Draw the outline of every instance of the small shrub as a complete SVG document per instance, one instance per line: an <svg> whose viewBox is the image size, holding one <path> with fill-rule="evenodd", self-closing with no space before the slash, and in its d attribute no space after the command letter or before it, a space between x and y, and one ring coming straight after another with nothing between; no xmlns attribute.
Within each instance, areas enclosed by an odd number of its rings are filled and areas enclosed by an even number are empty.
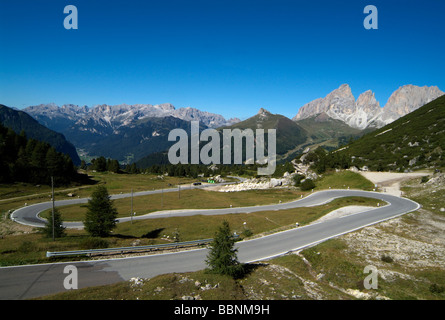
<svg viewBox="0 0 445 320"><path fill-rule="evenodd" d="M253 232L249 229L245 229L242 234L244 235L242 236L249 237L253 235Z"/></svg>
<svg viewBox="0 0 445 320"><path fill-rule="evenodd" d="M423 176L421 179L421 183L425 183L428 182L429 178L429 176Z"/></svg>
<svg viewBox="0 0 445 320"><path fill-rule="evenodd" d="M301 183L300 187L302 191L307 191L312 189L315 188L315 184L312 179L306 179Z"/></svg>
<svg viewBox="0 0 445 320"><path fill-rule="evenodd" d="M296 174L296 176L295 174L293 178L295 185L296 186L300 186L301 182L301 180L302 180L306 177L300 174Z"/></svg>
<svg viewBox="0 0 445 320"><path fill-rule="evenodd" d="M388 255L385 255L385 254L381 256L381 261L388 263L392 263L394 261L392 257Z"/></svg>
<svg viewBox="0 0 445 320"><path fill-rule="evenodd" d="M444 286L438 285L437 283L433 283L430 287L429 289L431 293L436 294L440 294L444 292L445 290Z"/></svg>

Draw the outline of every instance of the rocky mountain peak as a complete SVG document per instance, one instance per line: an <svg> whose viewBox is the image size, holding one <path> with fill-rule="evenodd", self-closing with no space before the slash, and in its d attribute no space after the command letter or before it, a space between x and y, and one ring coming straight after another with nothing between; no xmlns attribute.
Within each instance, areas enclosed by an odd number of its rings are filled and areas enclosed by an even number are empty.
<svg viewBox="0 0 445 320"><path fill-rule="evenodd" d="M345 117L352 115L355 109L355 99L352 93L350 86L347 84L343 84L337 89L336 89L330 93L324 98L319 98L301 107L297 115L293 119L294 121L311 117L321 113L325 113L332 118L344 121L346 120Z"/></svg>
<svg viewBox="0 0 445 320"><path fill-rule="evenodd" d="M272 114L267 110L263 108L260 108L258 112L258 115L262 115L264 116Z"/></svg>
<svg viewBox="0 0 445 320"><path fill-rule="evenodd" d="M384 108L385 110L385 120L389 121L393 121L407 114L432 101L445 94L436 86L427 87L427 86L420 87L413 85L406 85L398 88L389 98L387 103Z"/></svg>
<svg viewBox="0 0 445 320"><path fill-rule="evenodd" d="M337 89L328 94L325 98L319 98L308 103L300 108L298 114L292 119L295 121L308 118L323 113L334 119L341 120L353 128L364 129L371 126L376 127L381 127L418 108L444 94L436 87L420 87L412 85L402 86L392 94L384 108L381 108L380 104L376 99L374 94L370 89L364 92L355 100L349 85L343 84Z"/></svg>
<svg viewBox="0 0 445 320"><path fill-rule="evenodd" d="M352 91L350 86L348 85L350 84L342 84L339 88L333 91L333 92L342 94L347 96L351 96L352 95Z"/></svg>

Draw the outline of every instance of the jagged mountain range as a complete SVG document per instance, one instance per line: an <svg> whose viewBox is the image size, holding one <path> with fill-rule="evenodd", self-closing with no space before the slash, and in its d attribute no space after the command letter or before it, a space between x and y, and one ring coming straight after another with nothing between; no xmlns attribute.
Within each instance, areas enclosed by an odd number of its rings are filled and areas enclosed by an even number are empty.
<svg viewBox="0 0 445 320"><path fill-rule="evenodd" d="M356 101L348 84L343 84L337 89L333 91L323 98L319 98L308 103L301 107L296 116L292 119L295 121L313 117L323 113L333 119L341 120L352 128L356 128L362 130L368 128L380 128L411 112L445 94L436 86L426 86L422 87L411 85L405 85L394 91L383 108L377 100L374 93L370 90L360 94Z"/></svg>
<svg viewBox="0 0 445 320"><path fill-rule="evenodd" d="M60 107L54 104L43 104L29 107L22 109L42 124L53 130L63 133L77 148L81 156L87 159L92 157L103 156L115 159L127 163L134 161L150 153L162 151L172 145L167 140L168 132L176 128L186 128L190 121L199 119L201 126L213 128L232 124L241 120L234 118L226 120L223 116L189 107L176 109L172 104L167 103L158 105L144 104L128 105L124 104L112 106L104 104L91 108L69 104Z"/></svg>
<svg viewBox="0 0 445 320"><path fill-rule="evenodd" d="M125 163L136 161L150 154L164 151L172 144L167 141L168 132L175 128L182 128L188 131L191 120L199 120L203 128L250 128L255 129L262 125L279 129L277 138L279 141L277 150L284 160L312 145L333 149L370 131L380 128L413 111L444 94L438 87L420 87L412 85L402 86L391 95L383 109L371 89L363 93L356 100L348 84L344 84L323 98L316 99L302 106L292 120L280 115L275 115L262 108L258 114L244 121L234 118L226 120L223 116L188 107L177 109L169 103L155 105L147 104L125 105L98 105L92 108L68 104L60 107L54 104L44 104L28 107L23 110L45 126L62 134L75 145L80 155L87 160L91 157L102 156L113 158Z"/></svg>
<svg viewBox="0 0 445 320"><path fill-rule="evenodd" d="M172 104L167 103L155 105L145 104L126 105L126 104L110 106L105 104L95 106L91 108L69 104L60 107L52 103L50 104L42 104L28 107L23 110L35 118L40 122L56 130L61 130L65 129L67 125L75 125L80 127L80 130L89 130L92 124L100 128L95 128L98 134L109 134L115 131L118 131L120 127L132 126L139 121L148 118L166 117L171 116L185 121L198 120L207 127L214 128L233 124L240 121L237 117L226 120L223 116L189 107L176 109Z"/></svg>

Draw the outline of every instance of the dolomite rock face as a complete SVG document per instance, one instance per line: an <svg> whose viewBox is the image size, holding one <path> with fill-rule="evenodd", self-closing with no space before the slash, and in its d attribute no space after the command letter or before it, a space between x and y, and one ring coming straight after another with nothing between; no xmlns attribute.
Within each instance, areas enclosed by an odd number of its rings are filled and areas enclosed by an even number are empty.
<svg viewBox="0 0 445 320"><path fill-rule="evenodd" d="M359 96L356 102L356 109L354 115L349 119L348 124L352 127L363 129L367 127L374 122L380 122L378 118L383 112L383 111L378 101L376 100L375 95L370 89Z"/></svg>
<svg viewBox="0 0 445 320"><path fill-rule="evenodd" d="M343 84L337 89L328 94L325 98L320 98L313 101L301 107L297 115L292 120L298 120L307 118L321 113L325 113L331 117L335 119L343 120L349 116L353 114L355 107L355 99L351 92L351 88L347 84Z"/></svg>
<svg viewBox="0 0 445 320"><path fill-rule="evenodd" d="M444 94L438 87L420 87L412 85L403 86L394 92L388 100L387 104L382 109L374 94L371 90L362 93L356 101L348 84L343 84L337 89L328 94L325 98L319 98L312 101L301 107L293 120L297 121L321 114L325 114L330 117L344 122L353 128L364 129L368 127L375 127L379 128L413 111L439 97Z"/></svg>
<svg viewBox="0 0 445 320"><path fill-rule="evenodd" d="M437 86L427 87L428 86L420 87L409 85L405 86L401 87L392 94L384 108L384 113L381 118L386 122L389 121L393 121L409 113L445 94Z"/></svg>

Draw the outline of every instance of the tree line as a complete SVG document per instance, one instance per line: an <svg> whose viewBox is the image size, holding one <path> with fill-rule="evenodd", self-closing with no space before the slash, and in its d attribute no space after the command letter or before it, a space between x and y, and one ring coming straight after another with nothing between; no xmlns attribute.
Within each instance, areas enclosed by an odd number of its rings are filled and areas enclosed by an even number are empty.
<svg viewBox="0 0 445 320"><path fill-rule="evenodd" d="M86 170L94 170L98 172L105 172L137 174L144 173L161 175L168 174L168 176L197 178L200 176L210 177L209 176L221 175L223 176L231 174L236 175L255 175L258 167L256 164L248 165L214 165L212 166L200 164L178 164L174 165L170 164L156 164L143 168L138 167L136 163L121 165L118 160L106 158L102 156L97 158L92 159L90 164L87 164L83 159L80 168ZM281 174L285 172L280 168L285 168L289 170L288 166L279 166L278 168Z"/></svg>
<svg viewBox="0 0 445 320"><path fill-rule="evenodd" d="M58 184L65 185L78 178L76 169L69 155L58 152L48 143L32 139L28 139L23 130L19 135L11 129L0 124L0 183L23 182L41 184L50 184L52 175Z"/></svg>

